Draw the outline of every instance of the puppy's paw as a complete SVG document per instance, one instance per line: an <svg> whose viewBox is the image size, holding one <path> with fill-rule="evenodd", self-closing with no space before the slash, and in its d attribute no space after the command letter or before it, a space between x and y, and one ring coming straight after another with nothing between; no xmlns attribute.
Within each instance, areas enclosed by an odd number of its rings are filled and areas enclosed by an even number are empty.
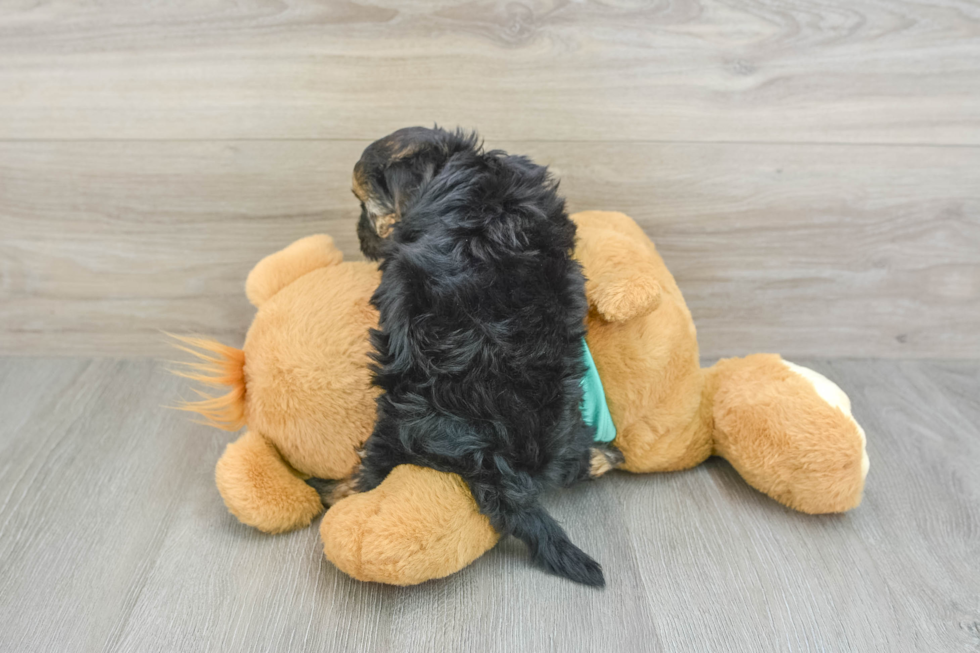
<svg viewBox="0 0 980 653"><path fill-rule="evenodd" d="M336 480L316 478L308 478L305 482L319 494L322 503L324 507L329 508L341 500L350 496L358 492L355 481L353 477L349 477L348 479Z"/></svg>
<svg viewBox="0 0 980 653"><path fill-rule="evenodd" d="M625 460L623 454L614 445L603 445L592 448L590 459L590 478L597 478L603 475L622 464Z"/></svg>

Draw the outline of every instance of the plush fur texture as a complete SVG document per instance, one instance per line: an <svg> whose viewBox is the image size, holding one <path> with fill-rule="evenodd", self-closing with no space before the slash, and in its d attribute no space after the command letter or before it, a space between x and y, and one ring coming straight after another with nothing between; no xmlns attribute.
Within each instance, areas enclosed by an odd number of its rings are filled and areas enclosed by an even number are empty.
<svg viewBox="0 0 980 653"><path fill-rule="evenodd" d="M711 455L723 455L752 486L794 509L808 513L829 513L850 510L860 503L867 469L864 438L843 392L818 375L769 354L729 360L701 369L694 326L675 281L645 234L631 219L620 213L590 212L572 215L578 226L577 255L587 275L588 339L618 431L616 443L625 455L624 467L636 473L690 468ZM358 461L357 452L374 425L376 389L370 385L368 331L379 319L369 300L380 279L375 265L342 261L327 237L314 237L266 258L248 278L253 288L276 289L264 294L242 351L214 343L204 348L215 375L231 386L232 420L243 414L250 429L224 451L216 471L217 485L230 511L246 523L270 533L305 526L322 509L316 492L300 479L312 475L340 480L350 475ZM343 571L361 580L404 585L449 575L465 567L495 544L498 534L478 508L467 485L456 475L408 465L397 467L376 489L341 500L327 512L321 525L325 555ZM314 258L325 265L311 270L308 246L311 242L326 250Z"/></svg>
<svg viewBox="0 0 980 653"><path fill-rule="evenodd" d="M357 451L369 435L374 425L374 400L378 393L371 383L367 366L370 346L365 334L377 324L377 314L367 301L379 280L376 266L360 261L322 267L302 275L261 305L245 341L246 411L247 425L272 440L283 457L303 475L335 479L348 477L358 462Z"/></svg>
<svg viewBox="0 0 980 653"><path fill-rule="evenodd" d="M370 492L353 495L329 509L320 526L326 556L338 567L355 578L366 581L376 581L382 577L387 584L412 585L451 574L461 565L467 564L495 545L500 536L487 517L480 512L467 485L458 475L438 472L428 467L404 465L395 468L378 488Z"/></svg>
<svg viewBox="0 0 980 653"><path fill-rule="evenodd" d="M168 334L180 344L173 345L178 349L193 356L196 360L191 362L177 362L178 369L171 370L173 374L212 388L219 387L229 387L228 391L222 395L212 396L195 388L200 400L181 402L176 408L181 411L196 413L202 418L201 423L227 431L237 431L245 425L244 402L245 387L244 368L244 351L204 338L197 338Z"/></svg>
<svg viewBox="0 0 980 653"><path fill-rule="evenodd" d="M255 431L247 431L242 437L228 445L215 470L215 480L230 512L243 522L270 533L284 532L308 525L323 510L319 496L282 457L270 441Z"/></svg>
<svg viewBox="0 0 980 653"><path fill-rule="evenodd" d="M616 444L626 456L625 470L636 472L671 471L689 468L705 460L712 453L711 408L707 398L693 321L679 289L650 240L635 222L623 214L610 212L585 212L574 215L580 238L576 254L594 283L588 295L592 310L588 322L588 342L599 373L603 380L606 397L617 432Z"/></svg>
<svg viewBox="0 0 980 653"><path fill-rule="evenodd" d="M847 406L836 406L822 397L816 384L795 371L776 354L722 360L710 368L701 369L695 327L679 289L651 241L634 221L620 212L585 212L573 215L581 234L576 254L596 285L588 290L592 309L588 322L588 340L617 430L616 444L627 458L622 468L634 472L674 471L693 467L714 454L726 458L752 486L796 510L811 513L843 512L859 505L867 471L864 437ZM841 389L822 379L844 398Z"/></svg>
<svg viewBox="0 0 980 653"><path fill-rule="evenodd" d="M377 313L368 302L381 277L374 263L342 262L342 255L327 235L306 237L260 261L248 276L245 292L258 309L241 351L203 338L180 338L178 347L200 359L174 372L209 386L231 386L226 393L187 402L178 407L199 414L206 423L234 431L247 422L249 431L225 450L216 472L217 485L229 510L243 522L272 533L304 526L323 510L318 492L301 480L309 476L339 480L350 476L359 461L358 450L373 430L376 389L372 387L367 365L370 348L367 332L377 325Z"/></svg>
<svg viewBox="0 0 980 653"><path fill-rule="evenodd" d="M860 501L867 469L863 431L851 415L849 403L841 406L812 400L812 394L821 390L810 377L799 373L799 368L772 354L757 354L746 358L720 360L709 372L717 389L714 395L714 453L727 459L749 484L795 510L811 513L840 512L856 507ZM833 441L818 436L827 433L837 434Z"/></svg>
<svg viewBox="0 0 980 653"><path fill-rule="evenodd" d="M259 307L288 285L307 273L317 269L337 265L343 261L343 255L335 246L331 237L320 234L300 239L281 251L271 254L260 261L248 275L245 288L248 299L255 307Z"/></svg>
<svg viewBox="0 0 980 653"><path fill-rule="evenodd" d="M571 543L564 531L539 503L539 494L549 488L565 487L590 477L594 430L581 419L582 343L587 308L582 270L572 256L576 232L548 170L523 157L482 150L473 134L417 128L402 130L368 147L358 166L365 216L373 205L395 214L382 223L391 231L361 231L363 252L381 257L382 280L371 301L380 313L380 328L372 332L376 385L380 388L375 429L365 446L356 486L362 491L373 490L399 465L412 464L458 474L466 482L483 514L500 534L513 534L527 544L535 561L551 572L587 585L604 585L601 566Z"/></svg>

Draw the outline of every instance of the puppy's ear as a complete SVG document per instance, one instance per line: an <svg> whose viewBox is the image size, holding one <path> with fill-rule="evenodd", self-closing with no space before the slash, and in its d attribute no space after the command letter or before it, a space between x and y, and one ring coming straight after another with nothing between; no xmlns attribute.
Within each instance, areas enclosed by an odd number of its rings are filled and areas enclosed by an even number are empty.
<svg viewBox="0 0 980 653"><path fill-rule="evenodd" d="M441 168L432 156L424 156L420 153L394 162L385 169L384 174L385 184L391 197L396 218L400 219L408 204L417 197L421 189L435 177L437 169Z"/></svg>
<svg viewBox="0 0 980 653"><path fill-rule="evenodd" d="M389 163L394 163L415 157L425 151L438 146L445 135L444 130L419 127L410 127L398 130L381 140L384 145Z"/></svg>
<svg viewBox="0 0 980 653"><path fill-rule="evenodd" d="M397 131L368 145L354 169L353 191L366 206L366 217L361 217L382 237L391 224L398 222L422 189L439 174L450 159L456 154L467 151L476 153L482 149L476 133L468 133L461 130L449 131L439 128L408 127Z"/></svg>

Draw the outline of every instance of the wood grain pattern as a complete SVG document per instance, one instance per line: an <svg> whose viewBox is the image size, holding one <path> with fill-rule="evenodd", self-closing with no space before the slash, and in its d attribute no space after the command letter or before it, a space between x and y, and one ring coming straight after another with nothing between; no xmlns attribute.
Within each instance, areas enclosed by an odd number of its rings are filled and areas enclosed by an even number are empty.
<svg viewBox="0 0 980 653"><path fill-rule="evenodd" d="M460 574L410 589L352 582L323 559L315 527L283 536L265 536L239 524L225 510L213 484L213 466L227 437L162 408L187 390L151 362L14 358L0 361L0 554L0 651L444 651L968 651L979 646L980 472L980 367L975 363L799 360L837 381L853 400L855 414L867 430L871 469L864 503L846 516L812 517L789 511L747 487L727 464L713 460L690 472L636 476L617 474L549 498L548 505L582 547L603 562L610 587L603 591L587 590L530 568L521 545L509 539Z"/></svg>
<svg viewBox="0 0 980 653"><path fill-rule="evenodd" d="M364 3L303 0L237 3L207 0L198 2L121 4L8 2L0 10L0 130L2 139L113 139L372 138L407 124L439 122L481 127L488 136L503 140L638 140L980 144L980 6L966 0L935 2L856 0L815 3L798 0L683 0L650 2L534 0L519 3L431 0L409 4L383 0Z"/></svg>
<svg viewBox="0 0 980 653"><path fill-rule="evenodd" d="M975 2L744 0L461 2L457 0L326 2L315 0L90 3L12 1L0 5L0 353L158 357L166 352L159 330L195 331L239 343L252 314L240 290L245 273L262 255L310 232L329 231L355 256L348 178L363 144L399 126L437 121L480 128L492 143L554 164L573 208L621 209L633 214L654 237L688 297L707 356L774 350L793 355L980 358L980 8Z"/></svg>
<svg viewBox="0 0 980 653"><path fill-rule="evenodd" d="M980 357L980 148L744 144L556 143L494 141L489 144L527 153L556 169L572 209L621 209L636 218L654 238L691 306L707 357L775 350L790 356ZM143 142L7 143L0 159L0 352L82 355L164 355L169 351L159 330L204 333L239 345L253 313L242 292L246 273L261 257L301 236L324 231L333 235L349 257L359 257L354 230L357 208L349 190L350 169L366 142Z"/></svg>
<svg viewBox="0 0 980 653"><path fill-rule="evenodd" d="M980 358L980 6L968 0L811 2L764 0L423 2L283 0L97 3L16 0L0 3L0 355L0 393L0 651L844 651L955 651L980 649L980 429L980 368L976 362L805 360L830 356ZM872 468L863 506L848 515L814 518L788 511L747 487L727 464L715 460L686 473L611 477L550 498L548 507L605 567L610 588L591 592L530 569L521 545L509 539L460 574L411 589L352 582L324 560L315 529L269 538L239 524L226 512L213 483L213 466L228 438L166 410L186 389L150 360L36 358L32 355L165 356L161 330L200 332L239 345L252 315L243 292L244 275L260 257L308 233L327 232L353 257L355 206L348 193L351 166L367 141L403 125L436 122L480 128L493 145L532 155L559 173L571 207L626 210L654 237L692 307L706 357L778 350L839 382L868 433Z"/></svg>

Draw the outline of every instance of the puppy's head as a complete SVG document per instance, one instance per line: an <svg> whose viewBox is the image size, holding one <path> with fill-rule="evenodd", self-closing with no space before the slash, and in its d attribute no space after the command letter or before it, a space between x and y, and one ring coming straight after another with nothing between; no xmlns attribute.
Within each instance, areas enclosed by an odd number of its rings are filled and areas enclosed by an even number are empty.
<svg viewBox="0 0 980 653"><path fill-rule="evenodd" d="M361 214L357 229L361 250L368 258L376 260L382 256L386 239L428 182L438 174L452 156L461 152L478 150L476 135L457 131L451 132L438 128L409 127L402 129L374 142L365 149L354 169L352 189L361 204Z"/></svg>

